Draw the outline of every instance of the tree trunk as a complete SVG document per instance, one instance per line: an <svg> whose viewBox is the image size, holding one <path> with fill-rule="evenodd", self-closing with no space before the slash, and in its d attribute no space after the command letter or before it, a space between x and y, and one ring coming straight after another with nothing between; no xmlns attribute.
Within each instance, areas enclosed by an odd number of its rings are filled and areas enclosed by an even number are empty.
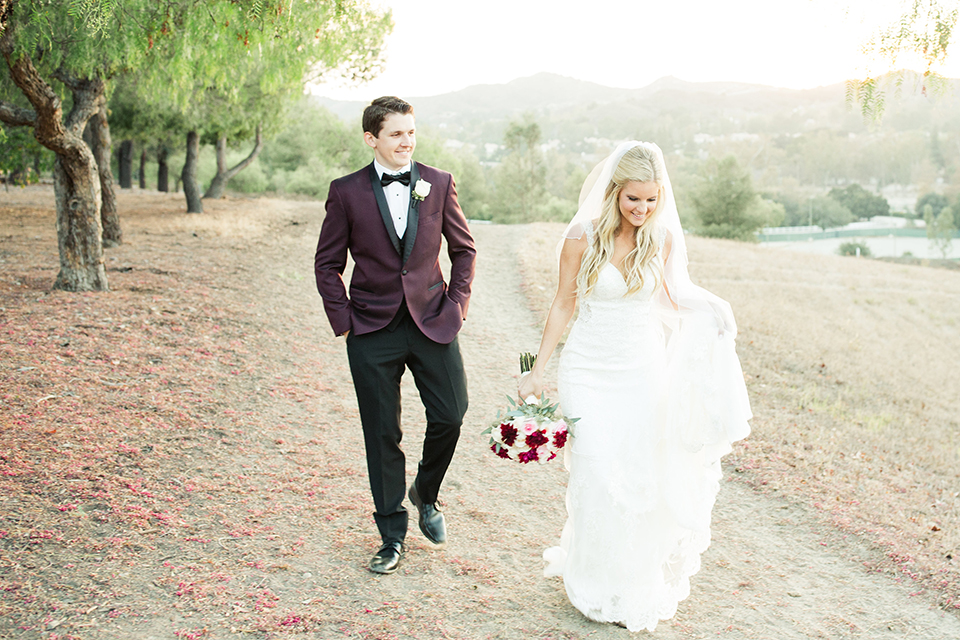
<svg viewBox="0 0 960 640"><path fill-rule="evenodd" d="M93 154L81 137L88 119L99 110L99 101L104 93L104 82L98 79L86 80L73 78L64 73L55 74L58 79L71 89L73 96L73 108L64 122L61 100L49 83L41 77L28 54L14 60L13 29L8 26L0 37L0 50L10 70L10 77L33 106L33 126L36 139L57 154L54 170L54 182L57 217L56 223L60 258L60 270L53 288L74 291L95 291L108 289L102 251L101 196L99 175ZM7 116L0 108L0 116Z"/></svg>
<svg viewBox="0 0 960 640"><path fill-rule="evenodd" d="M203 195L204 198L211 198L218 199L223 196L224 186L224 182L223 177L227 171L226 161L227 139L226 135L222 133L218 137L216 144L216 153L217 171L207 190Z"/></svg>
<svg viewBox="0 0 960 640"><path fill-rule="evenodd" d="M111 165L111 139L107 115L106 100L104 95L99 102L99 109L88 121L84 133L84 139L90 147L96 161L99 175L101 191L101 222L103 230L102 240L105 247L118 246L122 241L122 232L118 212L114 182Z"/></svg>
<svg viewBox="0 0 960 640"><path fill-rule="evenodd" d="M133 142L128 139L121 142L119 154L119 177L120 187L124 189L132 189Z"/></svg>
<svg viewBox="0 0 960 640"><path fill-rule="evenodd" d="M87 153L58 154L54 166L54 185L57 214L57 230L60 259L60 270L52 288L70 291L100 291L108 289L102 250L102 225L100 215L100 178L91 152L87 148Z"/></svg>
<svg viewBox="0 0 960 640"><path fill-rule="evenodd" d="M6 185L13 184L16 186L26 187L28 183L29 173L27 169L19 168L10 171L7 175L5 182Z"/></svg>
<svg viewBox="0 0 960 640"><path fill-rule="evenodd" d="M147 154L145 146L141 150L139 173L139 188L144 191L147 187L145 169L146 165Z"/></svg>
<svg viewBox="0 0 960 640"><path fill-rule="evenodd" d="M167 149L166 145L161 143L158 148L157 152L158 168L157 189L161 192L169 192L169 170L167 162L168 149Z"/></svg>
<svg viewBox="0 0 960 640"><path fill-rule="evenodd" d="M199 139L198 132L194 130L187 133L187 142L186 159L181 173L187 204L187 213L203 213L203 208L200 189L197 179L197 171L199 151Z"/></svg>
<svg viewBox="0 0 960 640"><path fill-rule="evenodd" d="M232 168L226 169L226 135L221 135L217 142L217 173L203 197L217 199L222 198L227 182L238 173L252 163L263 149L262 133L262 125L258 124L256 130L255 144L253 149L247 157Z"/></svg>

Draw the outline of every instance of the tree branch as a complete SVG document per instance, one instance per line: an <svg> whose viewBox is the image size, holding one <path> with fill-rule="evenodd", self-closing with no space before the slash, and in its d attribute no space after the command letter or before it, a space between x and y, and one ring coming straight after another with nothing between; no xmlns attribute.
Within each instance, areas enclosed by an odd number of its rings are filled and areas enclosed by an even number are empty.
<svg viewBox="0 0 960 640"><path fill-rule="evenodd" d="M33 110L21 108L7 102L0 101L0 121L10 126L27 126L34 127L36 120L36 114Z"/></svg>
<svg viewBox="0 0 960 640"><path fill-rule="evenodd" d="M58 80L71 90L76 91L80 89L83 80L77 78L71 74L61 66L51 74L52 77Z"/></svg>
<svg viewBox="0 0 960 640"><path fill-rule="evenodd" d="M262 129L262 122L257 124L254 147L250 154L231 169L226 172L226 179L229 180L255 160L263 148Z"/></svg>
<svg viewBox="0 0 960 640"><path fill-rule="evenodd" d="M73 93L74 103L65 126L61 99L46 80L41 76L29 55L25 54L14 60L13 29L8 28L0 37L0 50L10 70L10 77L34 108L32 123L37 141L58 154L69 154L84 146L81 138L83 129L90 116L99 110L99 103L104 93L104 82L100 79L76 79L61 69L55 75L65 83L70 82ZM24 109L18 112L4 111L22 118L27 117Z"/></svg>
<svg viewBox="0 0 960 640"><path fill-rule="evenodd" d="M14 30L8 27L0 37L0 51L9 66L11 78L35 109L34 127L36 139L46 147L58 153L66 150L64 144L65 132L62 122L62 104L60 99L47 82L42 79L28 54L13 60L14 50L13 40Z"/></svg>
<svg viewBox="0 0 960 640"><path fill-rule="evenodd" d="M73 98L73 107L66 119L65 127L78 136L82 136L83 131L89 119L100 110L101 104L105 99L105 84L102 79L88 79L74 80L74 84L70 87Z"/></svg>

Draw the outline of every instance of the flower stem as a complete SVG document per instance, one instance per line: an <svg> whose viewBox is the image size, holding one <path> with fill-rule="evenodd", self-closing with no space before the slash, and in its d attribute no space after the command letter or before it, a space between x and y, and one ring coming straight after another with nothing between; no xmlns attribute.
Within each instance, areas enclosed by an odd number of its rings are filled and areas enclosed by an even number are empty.
<svg viewBox="0 0 960 640"><path fill-rule="evenodd" d="M520 354L520 365L521 373L525 373L531 371L535 363L537 356L528 352Z"/></svg>

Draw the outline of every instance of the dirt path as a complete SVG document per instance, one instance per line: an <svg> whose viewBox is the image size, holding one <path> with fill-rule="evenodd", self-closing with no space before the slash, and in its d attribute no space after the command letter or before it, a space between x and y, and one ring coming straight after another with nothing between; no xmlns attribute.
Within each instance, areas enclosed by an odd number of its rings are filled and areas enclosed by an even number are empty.
<svg viewBox="0 0 960 640"><path fill-rule="evenodd" d="M221 211L270 218L264 229L210 237L183 225L159 234L144 221L129 221L131 242L110 254L120 265L145 261L208 260L219 269L213 294L248 330L245 375L226 378L222 396L230 405L209 419L224 434L198 442L187 454L157 463L156 475L174 470L198 488L178 496L190 504L182 515L192 528L189 536L178 530L125 531L138 545L138 560L107 555L70 562L36 561L36 570L51 589L96 570L104 586L102 593L75 594L77 611L92 606L85 616L15 610L0 632L4 638L270 638L293 635L315 638L585 639L635 637L624 630L587 621L567 603L561 580L541 578L541 550L556 541L563 523L564 472L560 463L527 468L494 458L479 433L514 388L518 353L536 348L540 331L524 300L515 254L524 228L474 225L480 255L470 317L461 336L471 396L461 443L443 490L450 540L445 549L432 549L412 524L402 569L392 576L372 576L364 566L378 543L368 494L359 421L342 341L331 336L310 273L321 209L316 203L262 201L225 203ZM930 607L930 602L884 576L865 573L860 559L873 552L820 526L803 508L753 492L729 469L715 512L714 541L675 619L659 625L657 638L891 638L960 638L960 620ZM421 439L419 402L411 378L403 388L408 478L413 478ZM155 235L136 240L146 227Z"/></svg>

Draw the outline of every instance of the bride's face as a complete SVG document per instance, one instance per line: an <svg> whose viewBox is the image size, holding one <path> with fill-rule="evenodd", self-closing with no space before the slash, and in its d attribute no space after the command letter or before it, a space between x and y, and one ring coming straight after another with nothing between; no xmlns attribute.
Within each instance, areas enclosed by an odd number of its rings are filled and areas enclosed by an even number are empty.
<svg viewBox="0 0 960 640"><path fill-rule="evenodd" d="M632 181L625 184L621 190L618 200L620 212L623 222L633 227L641 227L656 209L659 196L659 185L654 182L638 182Z"/></svg>

